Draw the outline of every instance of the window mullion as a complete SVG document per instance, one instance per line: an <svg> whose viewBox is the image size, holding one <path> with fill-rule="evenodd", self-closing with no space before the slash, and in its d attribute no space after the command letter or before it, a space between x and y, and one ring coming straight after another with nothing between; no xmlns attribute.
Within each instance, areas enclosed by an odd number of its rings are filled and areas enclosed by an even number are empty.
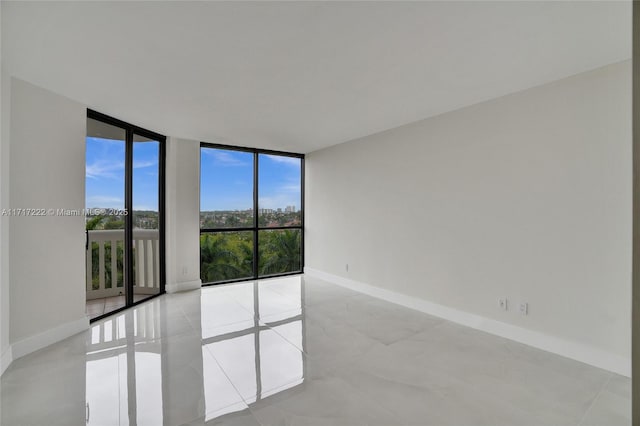
<svg viewBox="0 0 640 426"><path fill-rule="evenodd" d="M254 163L253 173L254 171L253 180L254 187L253 198L254 219L253 240L253 271L254 279L258 279L259 259L258 234L259 222L259 216L258 209L259 197L258 190L259 192L258 181L258 153L254 151L253 155Z"/></svg>

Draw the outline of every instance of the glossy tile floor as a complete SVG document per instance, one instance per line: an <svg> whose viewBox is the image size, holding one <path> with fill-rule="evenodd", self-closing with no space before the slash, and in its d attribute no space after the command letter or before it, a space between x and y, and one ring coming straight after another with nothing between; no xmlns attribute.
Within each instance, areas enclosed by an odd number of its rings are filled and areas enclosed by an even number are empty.
<svg viewBox="0 0 640 426"><path fill-rule="evenodd" d="M359 294L313 278L300 276L215 287L184 293L166 295L96 323L88 331L15 361L1 378L1 425L210 425L622 425L630 424L630 380L621 376Z"/></svg>
<svg viewBox="0 0 640 426"><path fill-rule="evenodd" d="M113 311L123 308L126 304L125 296L123 295L110 297L86 300L86 307L85 312L88 318L92 319ZM134 302L137 302L146 298L151 297L151 295L141 294L133 294Z"/></svg>

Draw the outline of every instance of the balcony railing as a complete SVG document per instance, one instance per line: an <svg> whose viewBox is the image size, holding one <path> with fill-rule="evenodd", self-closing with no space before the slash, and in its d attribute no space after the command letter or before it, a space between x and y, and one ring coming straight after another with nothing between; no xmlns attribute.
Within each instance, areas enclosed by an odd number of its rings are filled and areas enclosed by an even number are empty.
<svg viewBox="0 0 640 426"><path fill-rule="evenodd" d="M86 271L86 300L116 296L124 294L126 286L125 276L123 272L124 258L124 230L87 230ZM157 294L160 290L159 245L159 230L133 229L133 238L134 288L134 294Z"/></svg>

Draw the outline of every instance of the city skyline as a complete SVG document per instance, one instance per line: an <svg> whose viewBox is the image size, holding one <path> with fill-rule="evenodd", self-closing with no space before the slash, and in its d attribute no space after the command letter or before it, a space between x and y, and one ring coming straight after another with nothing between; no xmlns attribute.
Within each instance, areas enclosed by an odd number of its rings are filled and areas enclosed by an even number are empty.
<svg viewBox="0 0 640 426"><path fill-rule="evenodd" d="M269 213L273 212L292 213L298 212L301 210L294 205L289 206L274 208L273 209L267 208L259 208L258 211L260 213ZM250 208L238 209L233 209L211 210L201 210L201 213L214 212L252 212L254 208L248 207Z"/></svg>

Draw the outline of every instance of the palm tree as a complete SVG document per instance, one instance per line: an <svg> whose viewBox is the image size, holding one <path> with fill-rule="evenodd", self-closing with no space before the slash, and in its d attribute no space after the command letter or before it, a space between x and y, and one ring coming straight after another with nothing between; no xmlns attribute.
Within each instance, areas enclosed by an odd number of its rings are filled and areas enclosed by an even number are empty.
<svg viewBox="0 0 640 426"><path fill-rule="evenodd" d="M261 269L262 275L266 275L296 271L301 269L301 239L299 230L285 230L283 231L267 231L268 238L265 238L264 251L264 262Z"/></svg>
<svg viewBox="0 0 640 426"><path fill-rule="evenodd" d="M240 260L237 254L228 247L226 236L220 234L216 235L201 235L200 243L201 249L201 277L204 282L212 282L232 279L244 276L242 270L239 266Z"/></svg>
<svg viewBox="0 0 640 426"><path fill-rule="evenodd" d="M240 266L242 270L243 276L253 276L253 245L246 241L242 241L238 246L241 253L240 260Z"/></svg>
<svg viewBox="0 0 640 426"><path fill-rule="evenodd" d="M86 230L92 230L99 229L99 224L100 226L102 222L105 217L104 215L97 215L93 217L86 221Z"/></svg>

